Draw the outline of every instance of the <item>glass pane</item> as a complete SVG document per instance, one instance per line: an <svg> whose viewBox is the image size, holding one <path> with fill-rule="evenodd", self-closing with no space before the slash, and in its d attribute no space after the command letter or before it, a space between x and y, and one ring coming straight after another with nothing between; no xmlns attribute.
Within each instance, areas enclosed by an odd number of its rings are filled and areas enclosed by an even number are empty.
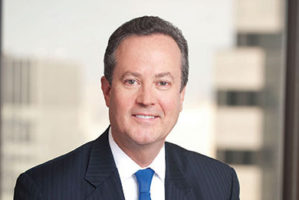
<svg viewBox="0 0 299 200"><path fill-rule="evenodd" d="M241 199L281 199L282 134L283 116L282 117L283 95L284 69L284 18L283 1L278 0L268 1L267 0L259 1L240 0L235 2L234 28L235 30L234 45L229 48L218 50L214 56L213 74L214 80L214 93L216 101L216 108L214 126L217 158L234 166L239 176L241 188Z"/></svg>
<svg viewBox="0 0 299 200"><path fill-rule="evenodd" d="M176 1L166 0L142 1L138 0L118 1L114 0L106 1L89 0L85 1L61 0L44 1L34 0L24 1L4 0L3 11L3 43L4 55L2 73L2 106L1 187L1 200L12 199L13 189L17 176L25 170L69 151L99 136L109 125L108 114L100 88L100 78L103 73L103 55L110 35L119 25L132 18L144 15L157 15L173 23L181 29L189 43L190 74L183 110L176 126L168 137L168 141L176 143L188 149L196 151L226 162L236 169L241 184L241 200L270 200L281 199L282 129L282 120L284 60L284 5L282 0L206 0Z"/></svg>

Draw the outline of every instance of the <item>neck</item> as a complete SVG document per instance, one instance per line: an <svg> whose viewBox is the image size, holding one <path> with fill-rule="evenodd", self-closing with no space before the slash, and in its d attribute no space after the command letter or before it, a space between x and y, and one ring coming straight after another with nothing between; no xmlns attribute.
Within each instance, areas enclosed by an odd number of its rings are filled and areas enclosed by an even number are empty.
<svg viewBox="0 0 299 200"><path fill-rule="evenodd" d="M121 143L119 140L114 138L112 134L112 136L114 141L122 151L126 154L137 164L141 167L144 168L150 165L159 153L162 148L164 144L165 140L158 141L150 144L141 144L131 143L130 145Z"/></svg>
<svg viewBox="0 0 299 200"><path fill-rule="evenodd" d="M141 167L144 168L150 165L159 153L163 146L164 142L160 144L158 144L142 145L142 147L134 149L130 149L122 148L123 151L135 162Z"/></svg>

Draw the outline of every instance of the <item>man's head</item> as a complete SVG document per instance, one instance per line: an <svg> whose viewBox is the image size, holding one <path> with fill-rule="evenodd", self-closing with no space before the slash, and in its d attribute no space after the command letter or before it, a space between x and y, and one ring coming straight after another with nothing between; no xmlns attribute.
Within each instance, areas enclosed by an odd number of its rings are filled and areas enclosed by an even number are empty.
<svg viewBox="0 0 299 200"><path fill-rule="evenodd" d="M157 34L158 33L167 35L171 37L175 41L179 48L181 52L181 91L185 87L188 81L189 66L188 59L188 47L187 42L179 29L168 22L158 17L150 16L146 16L142 17L136 18L127 22L122 25L110 36L107 48L105 53L104 60L104 75L111 85L113 78L113 74L117 61L115 58L115 52L119 45L122 41L130 36L135 35L137 36Z"/></svg>
<svg viewBox="0 0 299 200"><path fill-rule="evenodd" d="M176 123L183 103L188 72L187 44L180 31L169 23L162 20L156 17L143 17L128 22L123 25L113 33L110 39L105 56L105 77L101 78L102 89L107 107L109 107L109 116L113 138L116 142L127 154L134 149L144 150L145 147L154 147L157 151L163 144L165 139Z"/></svg>

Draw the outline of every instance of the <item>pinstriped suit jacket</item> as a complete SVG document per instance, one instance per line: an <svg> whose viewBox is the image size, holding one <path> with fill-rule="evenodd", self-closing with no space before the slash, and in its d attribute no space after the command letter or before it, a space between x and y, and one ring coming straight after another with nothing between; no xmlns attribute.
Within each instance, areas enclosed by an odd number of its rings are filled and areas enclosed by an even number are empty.
<svg viewBox="0 0 299 200"><path fill-rule="evenodd" d="M67 154L33 168L20 175L15 186L14 196L14 200L123 200L124 197L119 176L110 148L108 141L108 131L106 130L99 138L82 146ZM235 171L230 167L220 162L197 153L188 151L171 143L165 143L166 157L165 200L239 200L239 183Z"/></svg>

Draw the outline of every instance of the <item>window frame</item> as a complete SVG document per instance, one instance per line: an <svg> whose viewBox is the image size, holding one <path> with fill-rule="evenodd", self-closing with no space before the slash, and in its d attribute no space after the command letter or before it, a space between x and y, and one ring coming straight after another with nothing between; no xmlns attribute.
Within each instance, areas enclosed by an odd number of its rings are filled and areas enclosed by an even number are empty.
<svg viewBox="0 0 299 200"><path fill-rule="evenodd" d="M295 56L299 54L299 39L297 35L299 32L299 12L298 14L299 6L297 0L287 0L287 19L286 23L287 27L286 50L286 63L285 86L285 90L284 131L284 146L283 169L283 199L294 200L299 199L299 130L299 65L299 56Z"/></svg>
<svg viewBox="0 0 299 200"><path fill-rule="evenodd" d="M0 155L2 155L1 148L2 150L2 131L1 133L2 127L2 83L1 85L2 81L2 58L3 54L2 49L2 28L3 22L2 24L3 16L3 5L2 0L0 0ZM2 160L0 157L0 172L3 170L1 168L2 164ZM2 180L2 174L0 173L0 180ZM2 188L1 182L3 181L0 181L0 188Z"/></svg>

